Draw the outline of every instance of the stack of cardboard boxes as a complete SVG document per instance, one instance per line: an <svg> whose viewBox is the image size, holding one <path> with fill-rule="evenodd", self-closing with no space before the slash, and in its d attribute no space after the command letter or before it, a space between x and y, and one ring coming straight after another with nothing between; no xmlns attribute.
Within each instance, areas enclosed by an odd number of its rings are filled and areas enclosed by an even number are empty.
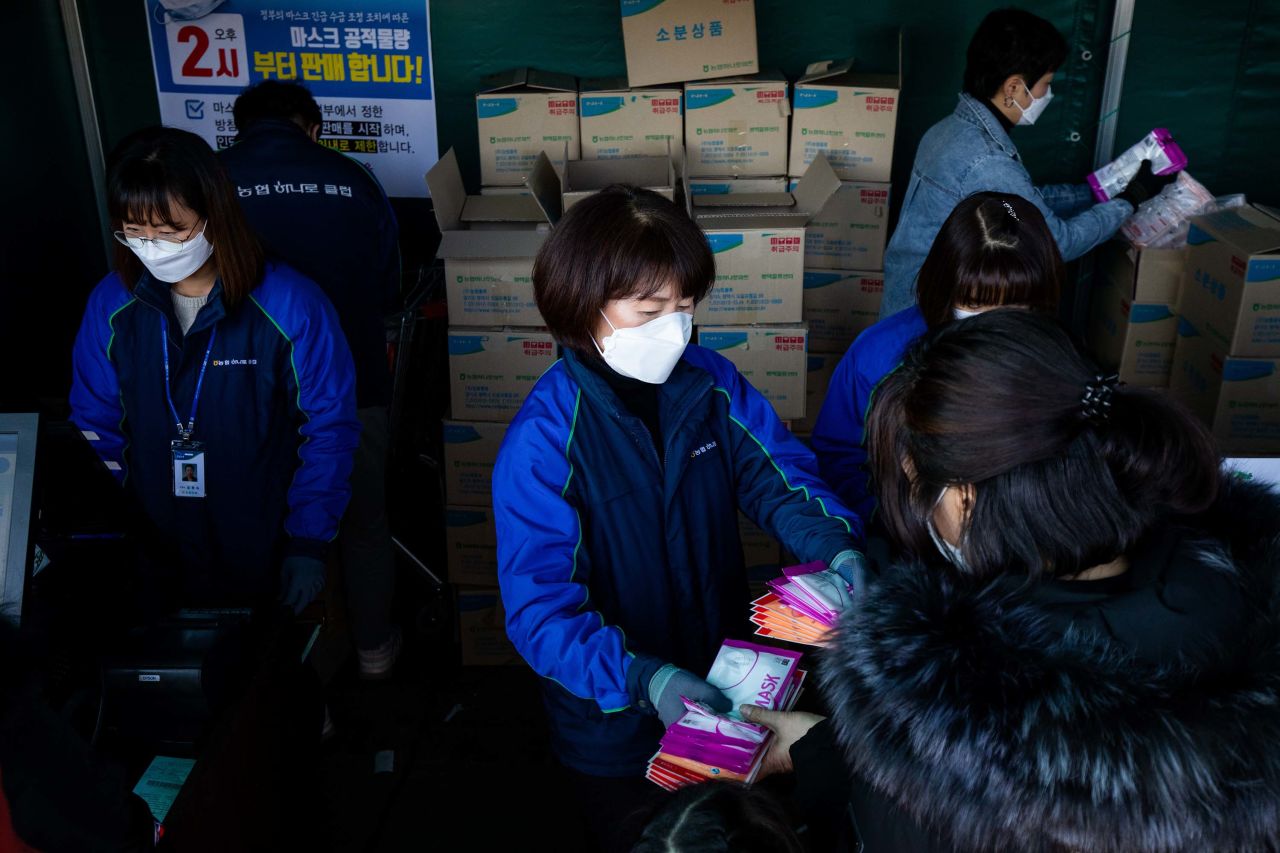
<svg viewBox="0 0 1280 853"><path fill-rule="evenodd" d="M1229 456L1264 456L1280 454L1280 216L1274 211L1249 206L1227 210L1194 219L1190 229L1180 301L1170 391L1209 425L1223 453Z"/></svg>
<svg viewBox="0 0 1280 853"><path fill-rule="evenodd" d="M450 581L458 585L465 663L506 663L513 655L501 632L490 486L492 467L503 433L535 381L555 361L556 348L537 311L531 280L532 258L564 209L613 182L648 187L682 204L705 231L716 258L717 278L710 297L696 310L697 342L726 355L799 434L811 430L834 365L855 336L878 317L900 74L856 74L850 62L813 65L793 89L781 75L759 71L753 0L622 0L628 80L584 80L525 68L491 77L476 97L482 185L480 196L466 196L452 151L427 175L440 227L449 307L452 419L444 424ZM777 573L779 545L743 518L743 538L749 566L760 581Z"/></svg>
<svg viewBox="0 0 1280 853"><path fill-rule="evenodd" d="M1222 452L1229 456L1266 456L1280 454L1280 216L1275 211L1246 206L1192 219L1186 247L1178 249L1138 249L1116 241L1099 250L1099 275L1094 293L1089 339L1095 358L1127 384L1163 390L1187 406L1211 428Z"/></svg>
<svg viewBox="0 0 1280 853"><path fill-rule="evenodd" d="M539 376L556 360L556 347L537 310L532 284L532 260L562 210L562 183L545 152L539 151L527 176L522 178L525 194L467 196L453 151L449 151L426 176L442 238L438 254L443 263L450 322L448 341L452 419L444 423L448 580L456 586L463 664L508 664L519 660L506 638L497 586L496 541L490 495L491 472L505 430Z"/></svg>

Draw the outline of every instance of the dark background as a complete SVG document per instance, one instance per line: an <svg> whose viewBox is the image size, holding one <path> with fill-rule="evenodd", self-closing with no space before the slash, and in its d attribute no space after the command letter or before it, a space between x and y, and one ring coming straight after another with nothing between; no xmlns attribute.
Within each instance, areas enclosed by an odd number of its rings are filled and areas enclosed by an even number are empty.
<svg viewBox="0 0 1280 853"><path fill-rule="evenodd" d="M68 389L70 349L88 291L107 270L59 4L53 0L16 0L8 4L0 149L6 201L0 249L0 406L56 408ZM1280 3L1275 0L1221 0L1210 7L1185 0L1137 2L1116 143L1123 148L1157 125L1169 127L1189 154L1191 173L1217 194L1245 192L1254 200L1280 205L1280 174L1270 157L1280 130ZM904 78L894 168L894 190L902 189L921 133L954 108L968 38L983 15L1004 3L915 0L911 3L756 0L761 63L796 77L810 61L853 55L865 70L893 71L899 27L904 35ZM625 73L618 6L610 0L529 3L518 0L439 0L431 5L433 56L441 152L455 146L468 183L478 183L473 94L486 74L524 64L588 77ZM1036 0L1020 4L1056 23L1072 49L1054 84L1055 101L1035 128L1018 129L1017 142L1033 175L1040 181L1080 180L1092 164L1113 7L1107 0ZM107 149L128 132L159 120L143 4L137 0L80 0L79 6L103 142ZM407 276L434 251L433 221L425 200L397 200Z"/></svg>

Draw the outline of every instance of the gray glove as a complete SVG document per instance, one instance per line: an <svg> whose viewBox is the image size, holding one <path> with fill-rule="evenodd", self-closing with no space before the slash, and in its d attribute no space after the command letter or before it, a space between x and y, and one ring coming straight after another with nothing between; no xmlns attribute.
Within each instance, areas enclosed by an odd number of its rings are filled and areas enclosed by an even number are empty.
<svg viewBox="0 0 1280 853"><path fill-rule="evenodd" d="M321 560L311 557L301 556L291 556L284 560L282 568L280 603L292 609L296 616L319 596L325 585L325 563Z"/></svg>
<svg viewBox="0 0 1280 853"><path fill-rule="evenodd" d="M725 713L731 709L731 703L721 690L688 671L673 664L666 664L653 676L648 688L650 701L657 710L658 715L665 727L673 726L687 710L682 700L682 696L704 704L717 713Z"/></svg>
<svg viewBox="0 0 1280 853"><path fill-rule="evenodd" d="M672 726L686 711L681 696L706 704L719 714L730 710L731 702L720 690L687 670L648 655L636 654L627 671L627 686L633 702L644 712L657 714L666 728Z"/></svg>

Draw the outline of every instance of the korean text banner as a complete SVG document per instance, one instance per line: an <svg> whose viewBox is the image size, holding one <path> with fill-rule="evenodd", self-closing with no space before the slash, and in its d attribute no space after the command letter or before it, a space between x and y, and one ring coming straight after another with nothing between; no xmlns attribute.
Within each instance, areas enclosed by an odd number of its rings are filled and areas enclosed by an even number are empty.
<svg viewBox="0 0 1280 853"><path fill-rule="evenodd" d="M437 159L436 121L430 59L428 0L291 0L287 3L256 0L145 0L162 123L195 131L217 149L229 147L237 137L232 108L236 97L246 86L266 79L293 80L308 86L322 110L321 142L368 165L391 196L426 196L423 174Z"/></svg>

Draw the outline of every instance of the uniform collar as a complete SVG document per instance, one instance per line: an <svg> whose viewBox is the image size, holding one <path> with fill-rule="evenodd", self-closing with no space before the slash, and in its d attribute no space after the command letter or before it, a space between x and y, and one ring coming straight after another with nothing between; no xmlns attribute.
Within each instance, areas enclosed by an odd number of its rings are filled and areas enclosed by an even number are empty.
<svg viewBox="0 0 1280 853"><path fill-rule="evenodd" d="M659 407L664 414L664 424L669 412L678 415L689 399L704 390L709 390L712 384L709 376L705 371L690 365L683 356L678 362L666 382L658 386ZM585 364L582 357L569 347L564 347L562 355L567 371L587 396L603 408L612 413L621 416L626 414L626 410L618 396L608 382Z"/></svg>
<svg viewBox="0 0 1280 853"><path fill-rule="evenodd" d="M140 301L160 311L167 319L172 327L176 328L177 321L173 306L170 284L158 280L144 269L141 274L133 290L134 296ZM188 331L187 336L197 333L213 325L226 316L226 309L221 297L223 289L220 278L216 278L205 305L200 311L194 323Z"/></svg>

